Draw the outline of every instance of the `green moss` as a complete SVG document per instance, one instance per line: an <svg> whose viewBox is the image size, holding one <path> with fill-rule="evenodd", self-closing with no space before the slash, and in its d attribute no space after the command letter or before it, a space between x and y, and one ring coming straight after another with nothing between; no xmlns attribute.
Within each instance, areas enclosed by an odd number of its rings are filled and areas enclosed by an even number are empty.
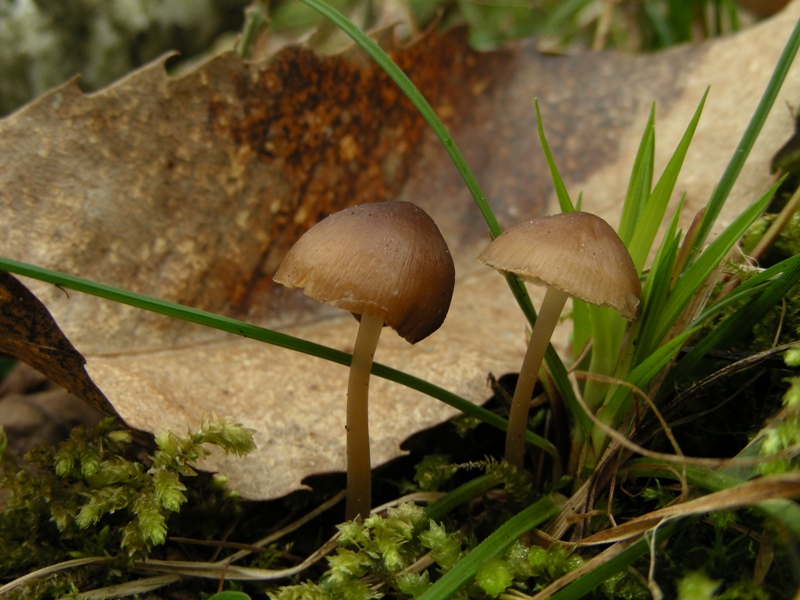
<svg viewBox="0 0 800 600"><path fill-rule="evenodd" d="M329 570L320 578L319 583L306 582L296 585L283 587L271 593L272 600L291 600L299 598L341 599L378 597L374 588L367 585L359 579L369 574L371 581L381 582L382 587L397 590L412 597L420 596L430 586L430 576L427 572L411 573L405 571L428 551L438 571L450 570L462 557L466 540L457 532L449 531L442 525L427 518L423 509L413 504L403 504L388 510L386 517L372 515L364 520L358 519L339 525L339 545L334 555L328 557Z"/></svg>
<svg viewBox="0 0 800 600"><path fill-rule="evenodd" d="M501 593L505 591L513 582L513 575L506 561L498 559L489 560L479 568L476 575L476 582L490 597L495 598Z"/></svg>
<svg viewBox="0 0 800 600"><path fill-rule="evenodd" d="M720 585L720 581L711 580L703 571L696 571L686 575L678 584L678 600L712 600L715 592Z"/></svg>
<svg viewBox="0 0 800 600"><path fill-rule="evenodd" d="M4 510L0 514L0 578L11 578L39 568L77 557L99 556L116 557L121 568L133 559L148 557L155 547L165 543L170 518L192 498L199 507L204 503L198 498L207 498L220 510L220 497L226 495L211 475L197 477L192 465L207 454L206 444L216 445L228 452L241 455L253 448L252 432L225 418L205 416L200 431L181 437L171 433L158 436L154 455L140 458L131 432L121 427L115 419L108 417L92 428L78 427L58 448L36 447L27 455L23 466L4 459L0 485L7 493ZM65 593L79 584L93 569L71 571L61 577L64 585L49 580L33 583L30 591L46 584ZM104 581L121 576L120 570L105 567ZM190 493L187 478L196 478Z"/></svg>
<svg viewBox="0 0 800 600"><path fill-rule="evenodd" d="M450 464L450 456L439 454L431 454L425 456L421 462L416 465L414 480L422 491L439 491L443 485L450 480L457 471L457 468Z"/></svg>

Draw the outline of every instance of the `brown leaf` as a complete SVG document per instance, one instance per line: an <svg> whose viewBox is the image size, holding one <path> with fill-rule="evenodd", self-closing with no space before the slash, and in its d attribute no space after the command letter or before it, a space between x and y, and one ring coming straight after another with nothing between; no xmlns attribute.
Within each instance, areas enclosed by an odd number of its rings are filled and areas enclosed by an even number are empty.
<svg viewBox="0 0 800 600"><path fill-rule="evenodd" d="M177 79L167 78L158 63L95 95L83 96L72 83L52 92L0 124L8 169L0 173L0 205L12 209L14 219L2 224L3 254L170 300L263 323L347 351L355 340L355 322L348 315L312 325L302 324L315 314L330 316L296 294L273 289L271 275L287 247L316 219L345 205L397 196L422 144L425 124L381 71L356 53L326 58L294 46L263 63L243 64L234 54L220 55L193 73ZM130 425L152 431L196 427L204 410L230 413L258 431L259 454L245 461L221 458L211 465L224 469L234 486L250 497L275 497L296 489L305 475L343 469L345 453L344 418L346 368L80 295L60 299L50 286L37 287L89 360L92 375ZM507 294L496 300L476 291L490 281L502 288L502 280L489 271L462 278L453 304L462 324L413 347L391 335L385 335L377 359L480 401L487 395L486 374L512 370L524 345L524 323ZM372 391L373 458L376 465L398 455L400 443L413 432L454 415L452 408L419 394L378 379ZM469 80L471 56L461 33L447 38L428 37L394 55L428 89L447 91L447 104L458 109L465 100L452 85ZM490 355L481 351L489 332L498 345ZM445 69L452 51L467 58ZM510 317L515 326L494 331L497 324Z"/></svg>
<svg viewBox="0 0 800 600"><path fill-rule="evenodd" d="M264 63L242 63L234 53L220 55L186 76L170 80L159 61L96 95L82 96L74 81L42 97L2 123L4 161L0 205L13 206L14 218L3 224L4 253L80 275L214 312L271 320L295 300L273 295L272 274L283 255L300 234L325 215L355 203L385 200L398 194L414 163L426 125L384 73L358 53L325 57L302 47L288 47ZM60 316L81 324L91 317L97 328L77 327L70 337L86 352L155 348L209 337L206 331L94 300L62 303ZM463 34L444 39L431 36L394 54L400 64L415 73L420 85L445 99L452 110L460 110L465 100L452 87L455 81L470 81L467 63L450 64L450 52L467 52ZM440 77L449 70L451 80Z"/></svg>
<svg viewBox="0 0 800 600"><path fill-rule="evenodd" d="M439 333L411 348L394 335L385 335L376 359L478 401L486 395L485 376L518 369L525 347L525 323L500 278L473 259L488 241L485 226L443 149L389 79L358 51L322 57L302 47L289 47L263 62L243 63L232 53L215 57L182 78L167 78L160 61L93 95L82 95L73 82L51 92L0 123L0 207L8 217L0 223L1 252L6 256L276 328L344 350L353 345L356 323L271 284L271 275L291 242L319 217L348 205L394 198L420 203L438 222L456 258L458 276L451 313ZM800 10L794 3L778 18L728 39L637 58L610 53L569 57L542 56L531 42L491 54L469 51L462 32L425 36L411 45L390 50L448 124L504 226L553 209L552 188L536 134L533 98L540 97L548 139L573 195L584 189L584 208L616 222L632 160L652 100L659 105L657 170L677 143L707 84L713 88L677 191L688 189L687 218L705 201L744 128ZM209 466L226 471L233 486L252 498L275 497L293 491L308 474L344 469L344 367L73 293L70 299L50 286L31 284L87 359L90 374L130 425L152 431L198 426L201 411L214 408L258 430L259 454L244 460L215 459ZM371 417L375 464L393 458L405 436L454 414L449 407L397 385L375 379ZM791 132L790 116L779 106L770 119L723 217L728 219L767 187L769 158ZM800 80L793 69L785 99L795 100Z"/></svg>
<svg viewBox="0 0 800 600"><path fill-rule="evenodd" d="M85 359L74 347L58 327L45 306L23 285L11 274L0 270L0 352L13 357L33 367L72 394L84 400L100 411L110 415L115 414L114 409L85 371Z"/></svg>

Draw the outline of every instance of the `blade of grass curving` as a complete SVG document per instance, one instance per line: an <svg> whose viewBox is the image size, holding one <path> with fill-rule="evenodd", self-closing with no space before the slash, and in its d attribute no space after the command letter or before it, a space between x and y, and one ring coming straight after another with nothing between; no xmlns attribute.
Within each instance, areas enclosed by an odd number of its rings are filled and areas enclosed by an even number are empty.
<svg viewBox="0 0 800 600"><path fill-rule="evenodd" d="M346 366L350 365L352 355L338 350L231 318L173 303L17 261L0 257L0 269L137 308L194 323L326 360ZM441 387L406 373L375 362L371 373L378 376L426 394L503 431L508 427L506 420ZM526 440L556 458L558 454L554 446L548 441L528 430Z"/></svg>
<svg viewBox="0 0 800 600"><path fill-rule="evenodd" d="M676 382L689 376L708 351L713 348L731 344L737 339L751 331L754 324L759 320L795 286L800 280L800 261L792 261L782 273L768 284L758 296L752 299L729 317L718 326L714 327L704 338L696 343L690 352L681 359L667 377L656 399L657 403L661 402L665 393L673 388Z"/></svg>
<svg viewBox="0 0 800 600"><path fill-rule="evenodd" d="M625 462L624 466L619 470L619 475L632 478L664 478L679 481L684 477L687 484L704 490L713 492L733 487L744 482L743 478L727 473L725 469L703 467L691 464L681 465L678 470L675 463L653 458L636 458ZM735 463L730 464L734 467Z"/></svg>
<svg viewBox="0 0 800 600"><path fill-rule="evenodd" d="M592 421L578 401L569 379L569 375L563 362L551 344L549 344L545 356L545 361L557 388L574 422L573 430L576 441L581 439L592 430Z"/></svg>
<svg viewBox="0 0 800 600"><path fill-rule="evenodd" d="M701 115L708 92L707 88L689 124L672 156L655 186L651 195L644 206L635 225L629 246L629 251L637 270L641 272L648 257L658 230L663 218L687 152Z"/></svg>
<svg viewBox="0 0 800 600"><path fill-rule="evenodd" d="M653 103L651 109L634 162L625 199L622 210L619 227L617 233L625 244L629 245L641 212L651 193L654 167L655 135L654 119L655 115L655 103Z"/></svg>
<svg viewBox="0 0 800 600"><path fill-rule="evenodd" d="M762 213L767 204L771 199L780 182L776 182L762 197L739 215L706 249L684 272L677 281L664 307L655 338L660 340L667 334L693 296L710 274L728 254L731 249L757 217Z"/></svg>
<svg viewBox="0 0 800 600"><path fill-rule="evenodd" d="M538 99L534 99L534 103L537 121L537 126L540 139L542 146L554 185L561 212L571 212L576 209L572 202L558 170L546 139L539 107Z"/></svg>
<svg viewBox="0 0 800 600"><path fill-rule="evenodd" d="M413 389L441 401L466 414L474 417L485 423L506 432L508 424L507 420L453 393L427 381L376 362L373 367L371 372L375 375ZM559 456L555 447L546 439L526 429L525 437L526 442L540 448L554 459L559 461ZM352 355L346 354L348 365Z"/></svg>
<svg viewBox="0 0 800 600"><path fill-rule="evenodd" d="M501 555L521 536L557 514L567 499L558 494L551 494L542 498L523 510L497 529L425 592L418 600L441 600L449 598L474 579L479 567L492 559Z"/></svg>
<svg viewBox="0 0 800 600"><path fill-rule="evenodd" d="M723 0L722 4L729 23L730 23L731 31L735 32L740 30L741 28L738 3L734 0Z"/></svg>
<svg viewBox="0 0 800 600"><path fill-rule="evenodd" d="M800 21L798 21L790 35L755 111L743 135L710 198L707 204L706 216L703 220L695 246L696 249L702 248L752 148L775 101L797 52L800 47Z"/></svg>

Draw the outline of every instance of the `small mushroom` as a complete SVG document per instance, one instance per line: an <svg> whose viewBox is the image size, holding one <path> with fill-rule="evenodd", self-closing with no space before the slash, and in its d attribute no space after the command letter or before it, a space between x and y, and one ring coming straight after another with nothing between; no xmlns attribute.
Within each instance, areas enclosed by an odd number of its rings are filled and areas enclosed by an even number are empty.
<svg viewBox="0 0 800 600"><path fill-rule="evenodd" d="M368 392L370 372L382 328L387 325L413 345L440 328L448 311L454 288L454 264L446 243L434 222L423 210L411 203L392 201L355 206L327 217L308 230L289 251L276 272L273 280L286 286L303 288L304 294L314 299L351 312L360 322L350 370L347 406L347 487L346 518L366 517L371 507L371 471L368 426Z"/></svg>
<svg viewBox="0 0 800 600"><path fill-rule="evenodd" d="M524 437L527 425L530 401L541 364L549 342L568 297L572 296L592 304L612 307L629 321L637 318L641 287L637 272L627 249L611 226L598 216L584 212L571 212L536 218L510 228L492 242L478 257L484 263L502 272L511 273L522 279L547 288L529 343L511 405L504 458L521 471L524 458Z"/></svg>

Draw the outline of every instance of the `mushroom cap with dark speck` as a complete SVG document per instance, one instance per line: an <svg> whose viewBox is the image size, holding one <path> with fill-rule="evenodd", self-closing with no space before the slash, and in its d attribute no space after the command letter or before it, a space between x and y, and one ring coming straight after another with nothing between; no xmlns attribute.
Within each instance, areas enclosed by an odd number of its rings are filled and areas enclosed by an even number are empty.
<svg viewBox="0 0 800 600"><path fill-rule="evenodd" d="M434 221L419 206L406 202L392 201L360 205L336 213L322 220L306 232L289 251L276 272L273 280L286 286L303 288L304 294L317 300L351 312L355 315L368 314L380 317L402 337L413 344L425 338L440 327L448 311L454 288L455 269L448 247Z"/></svg>
<svg viewBox="0 0 800 600"><path fill-rule="evenodd" d="M572 296L592 304L613 307L629 320L637 318L641 289L638 273L625 246L611 226L600 217L586 212L570 212L536 218L510 228L491 243L478 257L484 263L501 271L512 273L525 280L540 285L553 286Z"/></svg>

